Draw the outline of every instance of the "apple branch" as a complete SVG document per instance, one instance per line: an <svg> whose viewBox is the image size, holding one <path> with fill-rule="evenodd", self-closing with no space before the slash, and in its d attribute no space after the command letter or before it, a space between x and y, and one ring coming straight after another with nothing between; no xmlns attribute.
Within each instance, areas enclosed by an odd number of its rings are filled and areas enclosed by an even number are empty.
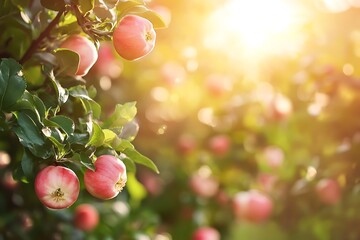
<svg viewBox="0 0 360 240"><path fill-rule="evenodd" d="M45 29L39 36L36 40L34 40L28 49L23 56L19 61L20 64L22 64L29 60L34 53L36 51L43 40L44 39L49 36L49 35L51 31L58 23L61 17L65 11L65 9L63 9L59 11L55 17L49 24Z"/></svg>

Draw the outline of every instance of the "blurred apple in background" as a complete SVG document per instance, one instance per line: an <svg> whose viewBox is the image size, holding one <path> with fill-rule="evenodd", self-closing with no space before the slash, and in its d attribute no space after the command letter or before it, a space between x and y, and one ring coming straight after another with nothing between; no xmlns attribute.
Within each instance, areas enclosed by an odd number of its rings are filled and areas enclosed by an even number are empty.
<svg viewBox="0 0 360 240"><path fill-rule="evenodd" d="M218 156L223 156L227 154L230 148L230 142L231 144L229 137L226 135L218 135L211 137L209 141L209 145L210 151L214 154Z"/></svg>
<svg viewBox="0 0 360 240"><path fill-rule="evenodd" d="M234 213L237 218L251 222L258 223L262 222L268 219L273 209L273 202L268 196L264 194L254 190L249 190L251 191L237 193L233 198L233 205Z"/></svg>
<svg viewBox="0 0 360 240"><path fill-rule="evenodd" d="M340 201L341 197L341 189L339 184L336 180L328 178L324 179L321 179L316 185L316 192L319 199L319 200L328 205L334 205L338 203Z"/></svg>
<svg viewBox="0 0 360 240"><path fill-rule="evenodd" d="M192 240L220 240L220 234L215 228L209 227L203 227L199 228L193 233Z"/></svg>
<svg viewBox="0 0 360 240"><path fill-rule="evenodd" d="M75 208L74 219L74 223L77 228L82 230L85 231L90 231L92 230L98 225L99 221L99 214L97 209L93 206L89 204L80 204Z"/></svg>

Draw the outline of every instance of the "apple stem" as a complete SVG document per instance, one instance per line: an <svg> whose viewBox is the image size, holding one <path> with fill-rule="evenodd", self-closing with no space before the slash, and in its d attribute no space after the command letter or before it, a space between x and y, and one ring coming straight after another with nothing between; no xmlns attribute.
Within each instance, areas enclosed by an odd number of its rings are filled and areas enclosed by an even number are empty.
<svg viewBox="0 0 360 240"><path fill-rule="evenodd" d="M36 40L34 40L23 56L19 61L20 64L22 64L31 58L31 57L35 51L36 51L43 40L44 39L49 35L51 31L58 23L61 17L65 11L65 9L63 9L59 11L55 17L49 24L41 34L40 34Z"/></svg>

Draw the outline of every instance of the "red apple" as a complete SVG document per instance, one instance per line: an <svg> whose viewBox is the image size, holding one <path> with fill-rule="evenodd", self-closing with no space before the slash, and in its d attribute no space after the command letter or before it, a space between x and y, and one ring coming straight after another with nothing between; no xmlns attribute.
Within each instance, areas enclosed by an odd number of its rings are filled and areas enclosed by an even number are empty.
<svg viewBox="0 0 360 240"><path fill-rule="evenodd" d="M142 17L135 15L128 15L121 19L119 23L115 29L113 35L113 42L115 49L120 56L127 60L136 60L146 55L152 51L154 47L156 38L156 34L152 24L150 21Z"/></svg>
<svg viewBox="0 0 360 240"><path fill-rule="evenodd" d="M240 192L236 194L233 199L233 206L234 212L236 217L240 219L245 220L256 223L259 223L267 220L271 213L273 208L273 204L271 200L268 196L257 191L251 190L253 191Z"/></svg>
<svg viewBox="0 0 360 240"><path fill-rule="evenodd" d="M334 205L338 203L340 201L341 197L341 189L338 182L336 180L332 179L322 179L317 183L316 188L316 192L319 199L324 203L328 205Z"/></svg>
<svg viewBox="0 0 360 240"><path fill-rule="evenodd" d="M197 174L192 175L189 181L190 188L191 188L194 193L201 197L203 197L207 198L212 197L218 192L219 186L219 182L215 178L210 175L211 176L204 176L200 174L196 173Z"/></svg>
<svg viewBox="0 0 360 240"><path fill-rule="evenodd" d="M230 140L228 136L224 135L218 135L213 137L212 137L209 142L209 147L210 149L215 155L222 156L227 154L229 150L230 146Z"/></svg>
<svg viewBox="0 0 360 240"><path fill-rule="evenodd" d="M84 180L85 186L88 192L95 197L106 200L107 199L111 199L117 196L120 191L122 190L126 183L127 179L126 168L123 162L117 158L111 155L103 155L98 157L94 164L95 166L95 171L87 170L84 175Z"/></svg>
<svg viewBox="0 0 360 240"><path fill-rule="evenodd" d="M35 181L35 191L37 196L42 203L46 206L53 209L59 209L66 208L72 205L77 199L79 194L80 188L79 180L74 172L70 169L65 167L59 166L48 166L41 170L37 175Z"/></svg>
<svg viewBox="0 0 360 240"><path fill-rule="evenodd" d="M192 240L220 240L220 234L215 228L209 227L203 227L199 228L193 233Z"/></svg>
<svg viewBox="0 0 360 240"><path fill-rule="evenodd" d="M75 210L74 223L77 228L82 230L85 231L90 231L94 229L98 224L99 220L99 214L97 209L93 206L89 204L81 204L77 206Z"/></svg>
<svg viewBox="0 0 360 240"><path fill-rule="evenodd" d="M75 75L79 76L83 76L87 74L91 67L93 66L97 59L98 55L95 45L88 39L86 37L79 35L72 35L63 42L61 43L60 48L68 49L75 52L79 55L79 64L78 69Z"/></svg>

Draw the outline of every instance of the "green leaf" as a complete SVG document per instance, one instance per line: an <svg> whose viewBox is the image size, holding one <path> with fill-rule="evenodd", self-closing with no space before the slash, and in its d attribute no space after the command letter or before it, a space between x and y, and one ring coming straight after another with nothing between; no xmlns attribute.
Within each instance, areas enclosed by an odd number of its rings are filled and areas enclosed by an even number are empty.
<svg viewBox="0 0 360 240"><path fill-rule="evenodd" d="M46 108L43 102L40 98L35 95L32 94L27 91L25 91L21 99L20 99L13 105L12 110L17 110L15 111L24 110L30 110L34 112L37 116L39 122L42 122L46 115Z"/></svg>
<svg viewBox="0 0 360 240"><path fill-rule="evenodd" d="M136 171L136 167L135 163L132 160L127 157L122 157L122 155L124 156L126 155L122 154L120 156L121 161L122 160L126 167L126 171L128 172L132 172L135 173Z"/></svg>
<svg viewBox="0 0 360 240"><path fill-rule="evenodd" d="M94 8L94 0L79 0L79 3L81 12L85 14L86 13L90 11Z"/></svg>
<svg viewBox="0 0 360 240"><path fill-rule="evenodd" d="M124 154L136 163L143 165L149 168L154 171L154 172L159 173L159 171L156 165L148 158L140 153L135 149L129 148L128 148L123 151Z"/></svg>
<svg viewBox="0 0 360 240"><path fill-rule="evenodd" d="M31 179L33 176L34 162L33 160L27 152L28 151L24 151L21 161L21 164L22 170L27 179Z"/></svg>
<svg viewBox="0 0 360 240"><path fill-rule="evenodd" d="M64 0L42 0L40 1L42 6L48 9L52 10L57 11L61 10L65 8L65 4Z"/></svg>
<svg viewBox="0 0 360 240"><path fill-rule="evenodd" d="M150 10L146 10L146 11L136 13L137 15L147 19L153 24L153 26L155 29L166 28L167 26L161 15L160 15L154 11Z"/></svg>
<svg viewBox="0 0 360 240"><path fill-rule="evenodd" d="M73 159L78 161L84 166L88 169L94 171L95 171L95 167L92 160L89 156L84 153L75 153L73 157L72 157Z"/></svg>
<svg viewBox="0 0 360 240"><path fill-rule="evenodd" d="M72 135L70 134L74 133L75 125L72 119L69 118L65 116L60 115L50 118L49 120L57 124L57 126L61 128L67 135Z"/></svg>
<svg viewBox="0 0 360 240"><path fill-rule="evenodd" d="M59 73L64 73L67 75L75 75L78 70L79 66L79 61L80 59L79 54L71 50L67 49L60 48L56 50L54 54L57 60L59 69Z"/></svg>
<svg viewBox="0 0 360 240"><path fill-rule="evenodd" d="M57 100L59 105L61 105L65 103L68 99L69 95L69 93L68 89L63 88L60 83L56 80L54 75L53 70L45 68L44 71L45 73L49 78L50 79L57 94Z"/></svg>
<svg viewBox="0 0 360 240"><path fill-rule="evenodd" d="M131 143L130 141L123 139L122 139L117 136L113 139L113 140L110 145L113 149L117 151L122 152L126 149L129 148L134 149L134 147Z"/></svg>
<svg viewBox="0 0 360 240"><path fill-rule="evenodd" d="M11 106L13 105L20 99L24 92L26 87L26 83L21 74L22 66L12 59L2 59L0 63L0 110L10 110Z"/></svg>
<svg viewBox="0 0 360 240"><path fill-rule="evenodd" d="M80 85L72 87L69 90L69 92L72 97L80 99L87 114L91 112L95 118L99 118L101 114L101 109L100 105L91 98L90 98L88 93L85 87Z"/></svg>
<svg viewBox="0 0 360 240"><path fill-rule="evenodd" d="M92 125L92 132L89 141L86 145L86 147L91 146L93 146L98 147L104 145L105 135L101 128L97 123L93 122Z"/></svg>
<svg viewBox="0 0 360 240"><path fill-rule="evenodd" d="M44 159L48 158L53 154L51 146L45 140L44 136L38 126L35 122L30 116L30 115L24 112L16 112L17 121L17 125L13 127L13 130L18 137L21 144L25 147L29 149L31 153L38 157L40 157Z"/></svg>
<svg viewBox="0 0 360 240"><path fill-rule="evenodd" d="M140 204L141 200L145 198L147 194L147 192L143 185L137 180L134 174L135 173L128 173L127 176L127 181L126 186L131 197L132 204L133 204L136 206Z"/></svg>
<svg viewBox="0 0 360 240"><path fill-rule="evenodd" d="M103 124L102 127L105 128L115 128L124 126L127 123L133 120L137 113L136 102L131 102L127 103L123 104L125 105L117 104L114 113L109 117L107 119Z"/></svg>
<svg viewBox="0 0 360 240"><path fill-rule="evenodd" d="M104 137L104 142L105 144L109 144L110 145L117 136L114 132L108 129L104 129L102 130L105 138Z"/></svg>

